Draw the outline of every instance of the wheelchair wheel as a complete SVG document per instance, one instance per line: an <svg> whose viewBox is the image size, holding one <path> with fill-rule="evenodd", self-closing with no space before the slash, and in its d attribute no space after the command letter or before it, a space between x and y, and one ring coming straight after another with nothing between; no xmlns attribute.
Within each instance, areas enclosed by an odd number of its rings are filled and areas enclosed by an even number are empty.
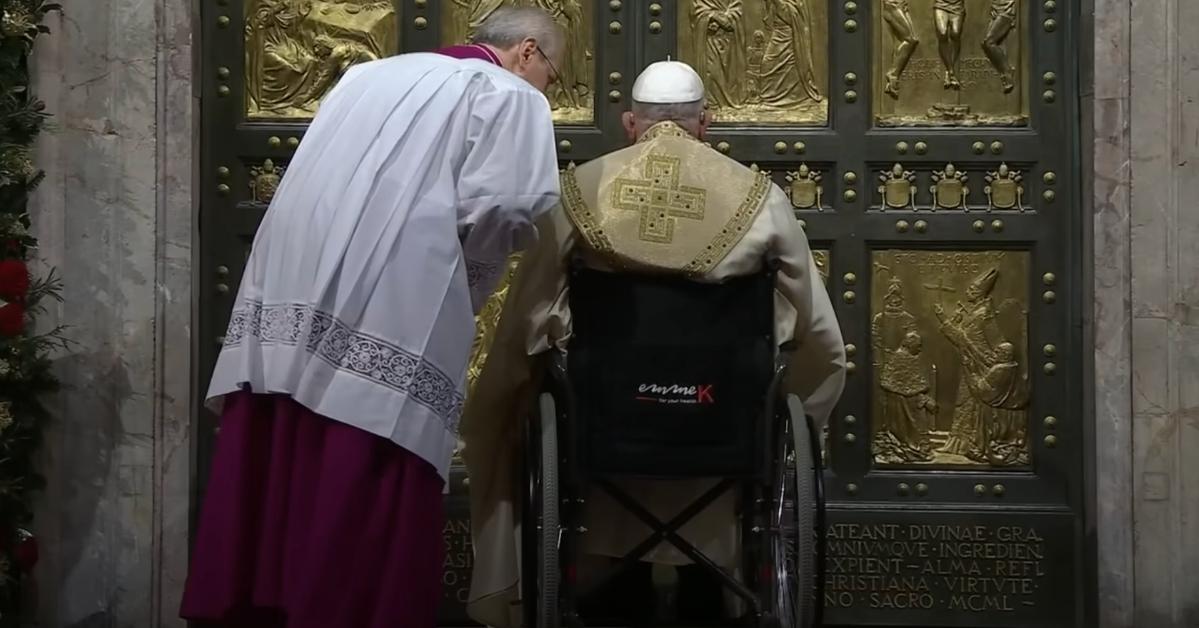
<svg viewBox="0 0 1199 628"><path fill-rule="evenodd" d="M525 614L530 628L558 628L560 623L559 604L560 565L559 558L560 528L558 468L557 412L553 397L546 393L540 395L536 423L530 427L527 456L529 489L526 524L533 524L524 537L532 547L524 554L533 560L525 572L526 577L534 578L533 586L526 586Z"/></svg>
<svg viewBox="0 0 1199 628"><path fill-rule="evenodd" d="M818 625L821 613L820 559L818 549L820 521L818 515L818 462L813 456L813 435L801 406L794 397L788 397L789 418L780 441L781 456L777 467L771 515L772 540L770 557L774 568L773 614L779 628L812 628Z"/></svg>

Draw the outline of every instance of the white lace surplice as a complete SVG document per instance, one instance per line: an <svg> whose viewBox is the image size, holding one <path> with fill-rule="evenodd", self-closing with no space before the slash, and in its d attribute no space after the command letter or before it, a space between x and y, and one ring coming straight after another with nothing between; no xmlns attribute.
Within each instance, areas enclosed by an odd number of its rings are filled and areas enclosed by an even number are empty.
<svg viewBox="0 0 1199 628"><path fill-rule="evenodd" d="M411 54L355 66L327 97L295 155L256 236L209 392L212 401L247 384L254 392L285 393L317 413L389 439L432 463L445 478L455 444L475 314L496 282L509 254L536 240L535 219L558 201L559 188L550 107L542 94L506 70L481 61L456 59L434 54Z"/></svg>

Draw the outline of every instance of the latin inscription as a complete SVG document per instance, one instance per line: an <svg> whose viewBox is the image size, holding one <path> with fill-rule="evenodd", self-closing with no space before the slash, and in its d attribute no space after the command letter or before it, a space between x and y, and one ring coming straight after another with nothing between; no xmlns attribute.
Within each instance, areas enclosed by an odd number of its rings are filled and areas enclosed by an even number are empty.
<svg viewBox="0 0 1199 628"><path fill-rule="evenodd" d="M442 583L443 587L443 606L458 607L464 606L468 599L473 561L473 550L468 518L447 518L443 529L444 551Z"/></svg>
<svg viewBox="0 0 1199 628"><path fill-rule="evenodd" d="M830 526L828 533L828 563L825 600L828 607L866 606L875 609L941 609L978 612L1009 612L1036 605L1034 597L1044 578L1045 540L1034 527L933 524L871 524L841 523Z"/></svg>
<svg viewBox="0 0 1199 628"><path fill-rule="evenodd" d="M1001 263L1012 254L1005 251L965 251L937 252L902 250L887 251L891 262L901 265L911 265L922 275L947 272L969 274L976 274Z"/></svg>
<svg viewBox="0 0 1199 628"><path fill-rule="evenodd" d="M993 68L985 57L978 56L961 58L961 68L958 75L964 88L970 88L981 82L998 80L1000 74ZM899 79L900 83L917 83L940 79L943 75L944 71L939 60L931 58L913 60Z"/></svg>
<svg viewBox="0 0 1199 628"><path fill-rule="evenodd" d="M888 517L852 515L843 511L829 516L824 604L832 626L887 620L888 625L951 626L1060 626L1072 611L1072 528L1068 517L1042 514L1012 515L919 512L893 513Z"/></svg>

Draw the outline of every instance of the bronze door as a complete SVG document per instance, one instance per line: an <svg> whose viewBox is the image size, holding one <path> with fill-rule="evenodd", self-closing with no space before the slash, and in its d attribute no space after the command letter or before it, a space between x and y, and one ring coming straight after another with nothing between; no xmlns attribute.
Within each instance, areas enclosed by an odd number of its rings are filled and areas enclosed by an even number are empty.
<svg viewBox="0 0 1199 628"><path fill-rule="evenodd" d="M715 149L767 171L788 191L822 265L847 344L849 374L846 393L831 419L825 446L830 517L826 624L834 626L1087 626L1085 435L1090 417L1082 414L1080 255L1084 233L1078 191L1077 7L1054 0L638 0L523 0L553 10L572 36L554 101L561 163L580 162L625 145L619 119L638 69L669 56L690 62L704 75L718 124L709 139ZM203 111L198 363L200 391L207 385L254 231L319 101L348 63L457 42L495 7L514 0L213 0L202 4ZM443 625L461 625L471 559L463 477L458 473L449 505ZM202 409L197 448L198 500L207 472L216 418ZM479 321L485 337L497 307Z"/></svg>

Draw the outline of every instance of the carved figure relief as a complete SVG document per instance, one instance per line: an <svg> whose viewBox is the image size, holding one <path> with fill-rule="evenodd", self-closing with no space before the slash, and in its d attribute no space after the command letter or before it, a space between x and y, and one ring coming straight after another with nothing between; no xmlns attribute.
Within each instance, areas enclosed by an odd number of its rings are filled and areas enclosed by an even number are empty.
<svg viewBox="0 0 1199 628"><path fill-rule="evenodd" d="M882 17L893 40L894 51L890 68L886 71L884 93L893 98L899 98L899 81L919 43L915 26L912 21L909 0L882 0Z"/></svg>
<svg viewBox="0 0 1199 628"><path fill-rule="evenodd" d="M562 124L586 124L593 120L594 59L591 23L591 3L580 0L449 0L444 3L442 42L447 45L469 40L475 29L500 6L536 6L549 12L562 27L566 35L562 60L557 69L560 74L557 81L550 89L549 97L556 122Z"/></svg>
<svg viewBox="0 0 1199 628"><path fill-rule="evenodd" d="M1026 306L1028 254L1023 252L975 251L911 251L891 250L874 253L874 288L872 298L871 344L874 381L872 452L877 465L983 465L1000 467L1029 465L1027 429L1029 395Z"/></svg>
<svg viewBox="0 0 1199 628"><path fill-rule="evenodd" d="M874 430L873 445L876 461L885 463L926 462L932 459L928 436L931 422L917 419L919 412L928 408L927 398L929 390L927 379L922 375L919 355L922 344L917 329L915 316L906 309L902 280L892 276L883 300L883 311L874 314L871 320L871 341L873 364L883 396L882 409L878 428ZM882 268L876 262L876 271Z"/></svg>
<svg viewBox="0 0 1199 628"><path fill-rule="evenodd" d="M887 354L899 347L901 339L908 334L916 331L916 317L906 309L903 287L903 282L894 276L888 283L886 294L883 298L883 310L872 317L871 324L874 364L876 368L881 366ZM889 268L875 262L876 275L881 271L891 272Z"/></svg>
<svg viewBox="0 0 1199 628"><path fill-rule="evenodd" d="M709 105L719 109L744 105L746 85L741 82L746 70L745 38L741 0L694 0L692 19L695 49L693 56L696 70L705 80Z"/></svg>
<svg viewBox="0 0 1199 628"><path fill-rule="evenodd" d="M384 57L395 53L398 48L397 19L391 0L246 0L245 42L246 60L245 72L247 116L260 119L308 119L314 115L320 101L351 65Z"/></svg>
<svg viewBox="0 0 1199 628"><path fill-rule="evenodd" d="M1000 84L1004 93L1010 93L1015 87L1015 68L1009 64L1005 42L1009 34L1015 29L1017 18L1016 0L991 0L989 22L981 45L984 52L994 69L999 75Z"/></svg>
<svg viewBox="0 0 1199 628"><path fill-rule="evenodd" d="M511 284L520 260L520 255L516 254L509 258L506 272L494 291L475 318L476 330L467 367L467 399L472 394L486 362ZM461 457L462 443L460 440L453 453L452 462L456 464L465 464Z"/></svg>
<svg viewBox="0 0 1199 628"><path fill-rule="evenodd" d="M563 28L566 34L563 60L558 69L560 73L559 80L553 87L552 100L557 107L566 111L590 111L591 77L589 62L592 56L590 45L590 32L585 25L582 5L580 0L534 0L534 4L549 12Z"/></svg>
<svg viewBox="0 0 1199 628"><path fill-rule="evenodd" d="M766 0L767 14L766 21L769 31L761 64L761 75L759 79L760 99L764 104L779 108L788 108L807 100L819 102L824 98L816 84L812 45L812 22L807 0Z"/></svg>
<svg viewBox="0 0 1199 628"><path fill-rule="evenodd" d="M708 91L709 103L720 122L800 123L821 124L828 119L824 91L827 82L827 58L823 53L827 48L827 0L768 0L744 3L740 0L684 0L680 7L679 50L684 59L693 65L704 79Z"/></svg>
<svg viewBox="0 0 1199 628"><path fill-rule="evenodd" d="M485 363L509 290L512 279L519 264L520 255L516 254L509 258L507 271L476 317L476 333L472 343L472 348L467 371L467 396L473 391Z"/></svg>
<svg viewBox="0 0 1199 628"><path fill-rule="evenodd" d="M935 380L935 365L931 366L932 375L931 381L921 361L923 341L919 333L913 330L906 333L898 348L888 354L881 366L879 385L882 401L881 427L875 431L873 446L876 460L885 463L926 462L933 460L930 436L933 428L937 408L930 382Z"/></svg>
<svg viewBox="0 0 1199 628"><path fill-rule="evenodd" d="M875 27L875 120L882 126L924 125L932 126L1025 125L1028 119L1022 65L1027 54L1020 33L1025 27L1018 9L1019 0L988 0L977 5L961 0L881 0ZM921 46L922 41L935 42L935 46Z"/></svg>
<svg viewBox="0 0 1199 628"><path fill-rule="evenodd" d="M960 90L962 86L958 76L961 55L962 33L966 15L965 0L935 0L933 10L938 42L938 52L945 71L943 85L945 89Z"/></svg>

